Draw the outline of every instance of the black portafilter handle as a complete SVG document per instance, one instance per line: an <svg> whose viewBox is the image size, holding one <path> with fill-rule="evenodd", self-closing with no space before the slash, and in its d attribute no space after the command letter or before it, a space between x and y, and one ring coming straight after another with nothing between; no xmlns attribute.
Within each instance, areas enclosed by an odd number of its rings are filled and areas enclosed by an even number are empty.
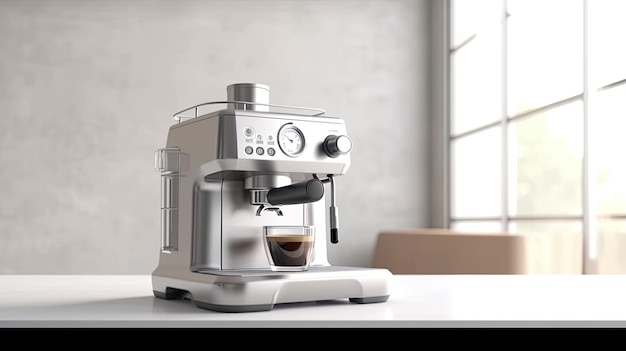
<svg viewBox="0 0 626 351"><path fill-rule="evenodd" d="M318 179L313 178L307 181L301 182L278 188L271 189L267 194L267 201L272 205L279 205L300 204L314 202L322 199L324 192L324 184Z"/></svg>

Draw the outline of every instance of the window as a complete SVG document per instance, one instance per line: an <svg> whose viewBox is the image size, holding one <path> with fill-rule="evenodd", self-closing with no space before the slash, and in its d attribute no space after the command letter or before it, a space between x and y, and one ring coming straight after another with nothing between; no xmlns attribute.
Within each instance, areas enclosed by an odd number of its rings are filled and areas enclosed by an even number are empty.
<svg viewBox="0 0 626 351"><path fill-rule="evenodd" d="M626 22L621 17L626 11L624 0L449 0L448 60L449 86L447 125L448 178L446 222L449 227L464 230L521 232L544 244L545 254L559 255L563 264L578 267L578 271L586 274L626 273L626 229L626 58L626 44L620 36L626 32Z"/></svg>

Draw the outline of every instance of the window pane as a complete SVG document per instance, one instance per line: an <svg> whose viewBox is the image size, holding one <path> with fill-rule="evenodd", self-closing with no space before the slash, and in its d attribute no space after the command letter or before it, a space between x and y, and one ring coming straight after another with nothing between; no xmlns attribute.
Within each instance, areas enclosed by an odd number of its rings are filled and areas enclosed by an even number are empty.
<svg viewBox="0 0 626 351"><path fill-rule="evenodd" d="M451 229L465 232L478 233L476 232L489 233L498 233L502 232L502 227L500 221L453 221L451 224Z"/></svg>
<svg viewBox="0 0 626 351"><path fill-rule="evenodd" d="M595 211L599 214L626 214L626 164L623 153L626 149L626 138L624 133L626 126L626 84L615 88L602 91L594 95L589 111L589 134L590 140L589 145L590 155L589 162L591 179L590 184L590 199Z"/></svg>
<svg viewBox="0 0 626 351"><path fill-rule="evenodd" d="M510 216L521 215L580 215L582 211L582 168L583 146L583 111L581 102L576 102L522 118L509 123L509 212Z"/></svg>
<svg viewBox="0 0 626 351"><path fill-rule="evenodd" d="M457 218L468 217L501 216L501 127L494 127L483 131L453 140L451 147L451 216Z"/></svg>
<svg viewBox="0 0 626 351"><path fill-rule="evenodd" d="M602 274L626 274L626 255L623 254L626 252L626 220L621 219L617 220L602 220L597 222L597 254L592 251L592 258L597 257L597 261L594 269L589 273Z"/></svg>
<svg viewBox="0 0 626 351"><path fill-rule="evenodd" d="M451 43L453 48L465 41L473 35L484 30L485 27L491 27L499 24L503 6L502 2L494 0L488 1L451 0L451 10L452 34Z"/></svg>
<svg viewBox="0 0 626 351"><path fill-rule="evenodd" d="M515 220L510 222L510 232L524 234L527 239L527 258L529 274L581 274L583 271L583 256L582 245L583 241L582 230L582 224L580 220L564 221L529 221Z"/></svg>
<svg viewBox="0 0 626 351"><path fill-rule="evenodd" d="M573 96L580 94L583 89L583 9L581 0L554 0L550 1L530 0L508 0L507 5L510 16L508 22L508 50L507 54L508 68L508 112L511 116Z"/></svg>
<svg viewBox="0 0 626 351"><path fill-rule="evenodd" d="M451 58L451 130L454 135L500 120L502 113L501 49L500 27L496 26L490 31L479 33L474 40L454 53Z"/></svg>
<svg viewBox="0 0 626 351"><path fill-rule="evenodd" d="M626 22L623 17L626 13L626 1L622 0L595 0L588 1L589 41L590 84L594 88L600 87L626 78L626 47L623 36L626 32Z"/></svg>

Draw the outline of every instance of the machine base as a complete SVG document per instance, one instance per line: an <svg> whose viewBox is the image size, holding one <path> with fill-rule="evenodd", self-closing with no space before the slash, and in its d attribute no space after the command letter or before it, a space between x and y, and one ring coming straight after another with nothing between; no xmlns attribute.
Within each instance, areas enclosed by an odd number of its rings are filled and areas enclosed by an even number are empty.
<svg viewBox="0 0 626 351"><path fill-rule="evenodd" d="M199 308L220 312L255 312L272 310L276 304L302 302L326 301L347 298L350 302L358 304L379 303L387 301L390 295L392 274L387 269L331 266L311 267L306 272L274 272L267 270L186 272L182 274L164 274L157 269L153 275L153 292L156 297L167 300L178 299L189 299Z"/></svg>

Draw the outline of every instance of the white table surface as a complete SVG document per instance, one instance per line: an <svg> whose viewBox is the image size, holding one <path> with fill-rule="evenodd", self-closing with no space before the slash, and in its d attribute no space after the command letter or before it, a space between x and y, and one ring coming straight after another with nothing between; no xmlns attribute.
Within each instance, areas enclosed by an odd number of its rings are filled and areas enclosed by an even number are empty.
<svg viewBox="0 0 626 351"><path fill-rule="evenodd" d="M0 275L0 327L32 328L67 327L111 328L152 327L208 328L301 327L313 328L362 327L412 327L626 327L626 275L394 275L390 299L385 303L355 304L345 300L277 305L270 311L239 313L224 313L200 309L187 300L163 300L153 296L150 275Z"/></svg>

